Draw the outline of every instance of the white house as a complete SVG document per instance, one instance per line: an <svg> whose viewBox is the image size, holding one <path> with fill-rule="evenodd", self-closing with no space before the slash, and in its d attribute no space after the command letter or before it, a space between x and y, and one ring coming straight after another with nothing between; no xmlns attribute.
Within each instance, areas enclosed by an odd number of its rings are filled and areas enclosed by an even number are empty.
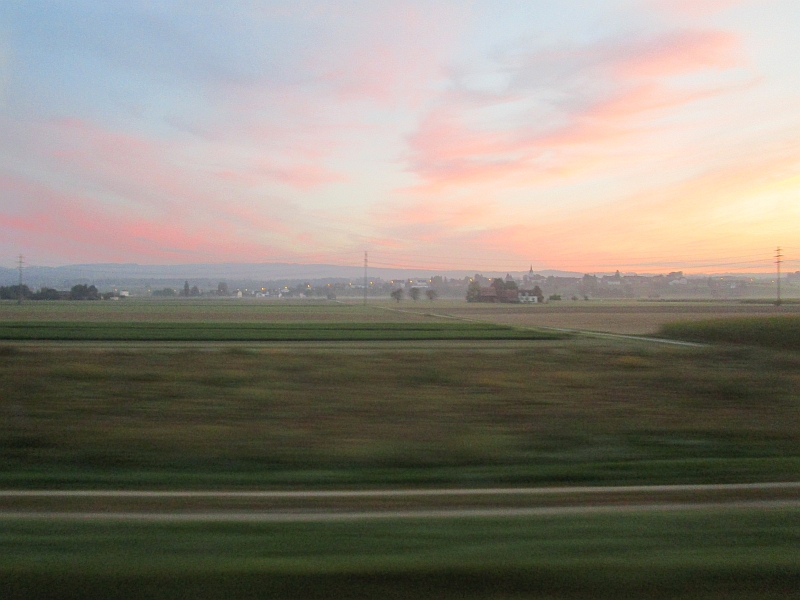
<svg viewBox="0 0 800 600"><path fill-rule="evenodd" d="M518 298L519 302L524 303L537 303L541 302L543 298L541 297L532 290L518 290Z"/></svg>

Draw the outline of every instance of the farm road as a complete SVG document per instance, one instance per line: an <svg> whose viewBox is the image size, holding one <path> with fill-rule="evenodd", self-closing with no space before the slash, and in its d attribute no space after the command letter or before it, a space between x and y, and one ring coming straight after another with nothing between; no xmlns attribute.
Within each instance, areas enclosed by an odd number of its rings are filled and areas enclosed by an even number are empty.
<svg viewBox="0 0 800 600"><path fill-rule="evenodd" d="M452 518L484 518L716 509L757 509L800 508L800 482L774 482L719 485L687 485L501 488L253 491L65 490L0 490L0 521L18 519L73 520L188 521L313 522L318 521L347 521L373 519Z"/></svg>
<svg viewBox="0 0 800 600"><path fill-rule="evenodd" d="M224 511L151 513L139 512L0 512L0 520L91 521L121 521L175 523L182 522L239 522L304 523L345 521L384 520L522 517L641 513L710 510L737 510L750 509L759 510L800 508L800 500L778 501L749 501L706 503L653 503L629 505L616 505L522 508L463 509L376 511L254 512L228 512Z"/></svg>
<svg viewBox="0 0 800 600"><path fill-rule="evenodd" d="M104 497L131 498L198 498L205 497L228 498L376 498L398 497L508 495L546 495L687 492L710 492L768 490L800 490L800 482L758 482L754 483L653 485L637 486L579 486L504 488L467 488L340 490L239 491L195 490L172 491L168 490L0 490L0 498L21 498L26 497L55 498L75 497L96 498Z"/></svg>

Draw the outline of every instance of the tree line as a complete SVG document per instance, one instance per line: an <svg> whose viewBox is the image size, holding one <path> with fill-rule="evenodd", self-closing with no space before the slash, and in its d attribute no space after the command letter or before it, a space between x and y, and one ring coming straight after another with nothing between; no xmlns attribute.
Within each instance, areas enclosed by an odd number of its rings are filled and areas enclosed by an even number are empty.
<svg viewBox="0 0 800 600"><path fill-rule="evenodd" d="M9 300L17 300L21 298L24 300L101 300L103 296L94 285L79 284L74 286L68 291L57 290L52 288L44 287L35 292L26 285L24 285L0 286L0 299Z"/></svg>

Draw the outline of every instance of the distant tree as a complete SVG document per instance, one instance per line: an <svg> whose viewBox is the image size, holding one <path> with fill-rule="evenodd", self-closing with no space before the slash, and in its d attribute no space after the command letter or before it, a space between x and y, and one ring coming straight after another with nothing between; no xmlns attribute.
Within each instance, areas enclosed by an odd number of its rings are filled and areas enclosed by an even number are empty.
<svg viewBox="0 0 800 600"><path fill-rule="evenodd" d="M302 295L307 297L311 295L312 291L312 287L310 283L304 282L306 283L301 283L294 287L291 291L298 296Z"/></svg>
<svg viewBox="0 0 800 600"><path fill-rule="evenodd" d="M79 284L72 287L69 294L69 300L100 300L100 295L96 287L93 285L88 286L84 284Z"/></svg>
<svg viewBox="0 0 800 600"><path fill-rule="evenodd" d="M561 301L562 299L561 295L555 294L551 295L548 298L549 301Z"/></svg>
<svg viewBox="0 0 800 600"><path fill-rule="evenodd" d="M413 301L417 301L419 299L420 295L420 289L416 287L413 287L409 289L409 296Z"/></svg>
<svg viewBox="0 0 800 600"><path fill-rule="evenodd" d="M478 301L480 295L481 289L480 283L477 281L473 281L469 283L467 288L466 299L469 302L474 302Z"/></svg>
<svg viewBox="0 0 800 600"><path fill-rule="evenodd" d="M40 290L32 295L32 299L37 300L60 300L62 297L62 293L55 289L44 287L43 286Z"/></svg>
<svg viewBox="0 0 800 600"><path fill-rule="evenodd" d="M518 288L516 281L512 280L509 280L505 281L505 289L510 290L517 290Z"/></svg>
<svg viewBox="0 0 800 600"><path fill-rule="evenodd" d="M23 299L29 299L33 296L33 292L29 289L27 285L23 284L21 289L19 285L6 286L0 287L0 299L9 299L18 300L21 294Z"/></svg>
<svg viewBox="0 0 800 600"><path fill-rule="evenodd" d="M499 278L494 278L491 282L490 287L494 289L496 293L496 297L497 301L503 302L506 297L506 283L503 278L497 277Z"/></svg>
<svg viewBox="0 0 800 600"><path fill-rule="evenodd" d="M177 293L174 289L170 288L164 288L160 290L156 290L152 292L152 296L159 297L173 297L177 295Z"/></svg>
<svg viewBox="0 0 800 600"><path fill-rule="evenodd" d="M402 288L397 288L390 293L391 298L395 299L397 303L399 303L403 296L404 292Z"/></svg>
<svg viewBox="0 0 800 600"><path fill-rule="evenodd" d="M538 297L538 302L540 303L544 301L544 295L539 285L535 286L533 290L532 290L534 295Z"/></svg>
<svg viewBox="0 0 800 600"><path fill-rule="evenodd" d="M188 297L190 294L190 287L188 283L188 280L186 280L184 284L183 292L183 296Z"/></svg>
<svg viewBox="0 0 800 600"><path fill-rule="evenodd" d="M506 289L505 281L499 277L492 280L491 286L496 290L498 297L502 297L505 289Z"/></svg>
<svg viewBox="0 0 800 600"><path fill-rule="evenodd" d="M189 293L189 295L194 296L200 296L201 294L199 289L197 285L193 285Z"/></svg>
<svg viewBox="0 0 800 600"><path fill-rule="evenodd" d="M229 294L227 282L218 282L217 294L222 296L226 296Z"/></svg>
<svg viewBox="0 0 800 600"><path fill-rule="evenodd" d="M425 293L428 300L432 302L432 301L436 299L437 295L438 295L435 289L427 289Z"/></svg>

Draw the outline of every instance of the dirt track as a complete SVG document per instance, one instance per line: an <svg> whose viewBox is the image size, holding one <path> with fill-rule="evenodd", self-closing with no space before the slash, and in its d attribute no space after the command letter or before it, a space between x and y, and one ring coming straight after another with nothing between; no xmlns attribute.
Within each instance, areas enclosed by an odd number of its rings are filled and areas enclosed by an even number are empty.
<svg viewBox="0 0 800 600"><path fill-rule="evenodd" d="M180 512L158 513L134 512L94 512L84 513L52 512L0 512L0 520L122 521L175 523L182 522L270 522L274 523L289 522L311 523L315 522L416 519L489 518L580 515L711 510L750 509L766 510L775 509L800 508L800 500L788 501L764 501L709 503L656 503L610 506L603 505L593 506L521 508L469 509L420 510L408 511L372 511L354 512L332 511L300 512L227 512L223 511L205 512Z"/></svg>
<svg viewBox="0 0 800 600"><path fill-rule="evenodd" d="M672 510L737 507L741 508L800 507L800 482L778 482L718 485L603 486L593 487L397 489L359 490L219 491L49 490L0 490L0 519L46 519L208 520L253 520L257 521L320 520L350 520L374 518L415 518L490 517L656 510Z"/></svg>

